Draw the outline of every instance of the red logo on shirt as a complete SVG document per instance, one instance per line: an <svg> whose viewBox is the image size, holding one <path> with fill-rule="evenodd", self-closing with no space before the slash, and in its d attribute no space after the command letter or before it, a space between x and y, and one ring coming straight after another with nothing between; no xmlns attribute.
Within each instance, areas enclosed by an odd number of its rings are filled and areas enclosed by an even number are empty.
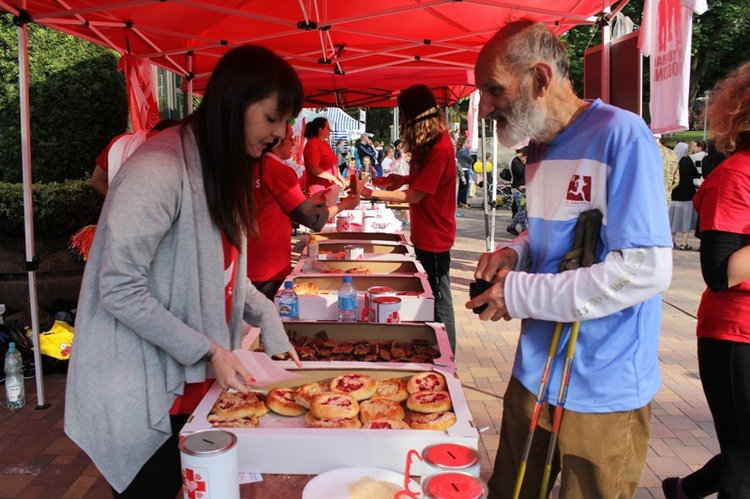
<svg viewBox="0 0 750 499"><path fill-rule="evenodd" d="M591 205L591 191L592 177L585 175L573 175L568 186L566 197L566 204L570 206Z"/></svg>

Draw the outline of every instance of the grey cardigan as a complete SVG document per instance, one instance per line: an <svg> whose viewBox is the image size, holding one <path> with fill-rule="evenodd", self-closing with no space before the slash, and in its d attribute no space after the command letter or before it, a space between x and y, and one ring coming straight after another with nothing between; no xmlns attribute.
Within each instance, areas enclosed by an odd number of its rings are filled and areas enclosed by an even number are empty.
<svg viewBox="0 0 750 499"><path fill-rule="evenodd" d="M206 202L198 151L193 134L174 126L147 140L125 164L112 183L101 214L83 278L67 381L65 416L65 431L90 457L107 481L119 492L126 488L146 461L171 436L169 410L187 382L200 382L213 374L206 372L209 365L202 360L212 341L230 350L240 346L244 320L261 328L268 355L292 350L273 303L255 289L247 278L244 240L235 272L235 291L229 325L225 314L223 252L220 229L211 221Z"/></svg>

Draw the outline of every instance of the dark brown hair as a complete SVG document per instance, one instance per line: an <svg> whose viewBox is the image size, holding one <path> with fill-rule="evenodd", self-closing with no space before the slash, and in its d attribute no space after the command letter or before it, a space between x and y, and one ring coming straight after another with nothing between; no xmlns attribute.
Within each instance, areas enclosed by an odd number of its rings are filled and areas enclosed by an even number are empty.
<svg viewBox="0 0 750 499"><path fill-rule="evenodd" d="M410 152L412 156L411 161L412 168L419 168L425 160L431 148L447 128L445 118L439 108L435 97L427 86L419 84L410 87L401 92L398 98L398 106L403 122L401 137L406 152Z"/></svg>
<svg viewBox="0 0 750 499"><path fill-rule="evenodd" d="M297 74L290 64L266 48L253 45L243 45L226 52L213 71L200 106L185 122L193 125L201 161L204 185L208 208L213 222L224 230L227 240L234 246L240 247L243 234L252 236L257 230L253 206L253 168L256 160L246 153L244 119L246 109L252 104L276 94L278 98L278 112L282 115L297 115L303 106L303 92L301 83Z"/></svg>

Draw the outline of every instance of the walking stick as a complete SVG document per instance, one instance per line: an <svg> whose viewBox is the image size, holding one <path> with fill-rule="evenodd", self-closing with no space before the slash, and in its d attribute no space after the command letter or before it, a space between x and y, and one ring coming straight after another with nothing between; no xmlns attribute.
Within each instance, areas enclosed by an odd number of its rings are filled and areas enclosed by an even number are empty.
<svg viewBox="0 0 750 499"><path fill-rule="evenodd" d="M591 265L595 260L595 248L602 217L602 213L595 209L581 213L578 218L572 249L563 258L560 265L561 272ZM534 434L536 429L547 390L550 372L559 343L563 326L563 322L558 322L555 326L549 350L529 427L529 432L526 439L516 477L512 499L518 499L521 491ZM579 323L575 322L569 343L568 350L570 362L567 357L563 372L563 380L567 370L569 378L569 370L576 343ZM545 466L546 484L550 480ZM542 491L546 490L546 485L543 485ZM571 343L573 347L571 352Z"/></svg>

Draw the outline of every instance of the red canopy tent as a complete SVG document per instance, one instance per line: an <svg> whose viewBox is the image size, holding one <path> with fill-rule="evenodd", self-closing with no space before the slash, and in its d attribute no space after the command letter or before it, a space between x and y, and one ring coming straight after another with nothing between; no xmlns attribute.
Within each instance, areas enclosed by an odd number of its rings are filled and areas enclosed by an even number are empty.
<svg viewBox="0 0 750 499"><path fill-rule="evenodd" d="M522 2L507 0L0 0L0 11L14 15L19 26L19 69L26 250L37 374L37 408L45 407L40 358L35 275L36 268L31 195L31 162L28 90L28 44L26 23L34 22L151 62L186 77L190 90L202 88L219 58L232 46L250 43L263 45L284 57L299 71L309 106L349 107L393 106L399 90L417 82L429 85L445 106L473 91L473 64L481 47L503 23L525 16L548 24L558 35L573 26L596 22L596 16L618 0L526 0ZM603 58L602 75L608 75L608 58ZM628 1L620 0L617 11Z"/></svg>
<svg viewBox="0 0 750 499"><path fill-rule="evenodd" d="M0 9L18 15L21 20L35 22L112 48L122 54L132 53L136 58L149 58L152 63L193 79L194 89L200 91L219 58L231 47L247 43L264 45L288 59L301 75L310 106L366 107L395 105L394 92L415 82L423 82L439 93L442 104L450 104L469 93L473 84L473 63L480 48L498 28L509 20L525 16L544 22L560 34L575 25L593 22L595 16L616 0L528 0L521 2L506 0L98 0L0 0Z"/></svg>

